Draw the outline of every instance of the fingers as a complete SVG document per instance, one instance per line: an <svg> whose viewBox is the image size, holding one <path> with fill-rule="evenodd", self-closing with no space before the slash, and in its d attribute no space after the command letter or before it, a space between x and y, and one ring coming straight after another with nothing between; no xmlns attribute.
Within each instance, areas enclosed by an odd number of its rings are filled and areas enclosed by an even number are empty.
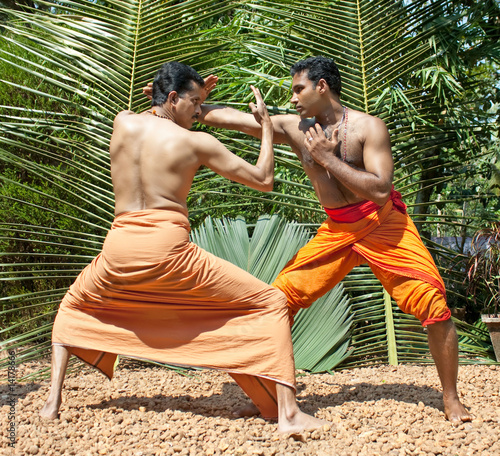
<svg viewBox="0 0 500 456"><path fill-rule="evenodd" d="M308 142L312 142L317 139L320 138L320 132L317 131L316 126L315 127L311 127L306 131L305 135ZM320 126L320 130L322 133L322 130Z"/></svg>
<svg viewBox="0 0 500 456"><path fill-rule="evenodd" d="M323 129L319 123L317 123L312 127L311 127L306 131L305 135L308 142L312 142L316 140L318 140L327 139L326 135ZM334 130L333 135L334 136L338 134L338 129Z"/></svg>
<svg viewBox="0 0 500 456"><path fill-rule="evenodd" d="M218 81L218 76L216 75L211 74L205 78L204 79L206 85L208 84L212 85L216 86L215 85Z"/></svg>
<svg viewBox="0 0 500 456"><path fill-rule="evenodd" d="M142 90L144 94L152 93L153 82L149 82Z"/></svg>
<svg viewBox="0 0 500 456"><path fill-rule="evenodd" d="M142 89L143 94L150 100L152 99L152 88L153 84L154 83L150 82Z"/></svg>
<svg viewBox="0 0 500 456"><path fill-rule="evenodd" d="M218 81L218 76L211 74L204 79L205 84L203 88L207 94L208 95L215 87Z"/></svg>
<svg viewBox="0 0 500 456"><path fill-rule="evenodd" d="M248 104L253 113L261 108L262 108L267 111L267 109L262 97L260 90L252 85L250 85L251 90L252 90L256 100L256 104L252 102Z"/></svg>
<svg viewBox="0 0 500 456"><path fill-rule="evenodd" d="M253 92L256 99L257 103L263 102L261 94L259 89L255 87L252 85L250 85L251 89Z"/></svg>

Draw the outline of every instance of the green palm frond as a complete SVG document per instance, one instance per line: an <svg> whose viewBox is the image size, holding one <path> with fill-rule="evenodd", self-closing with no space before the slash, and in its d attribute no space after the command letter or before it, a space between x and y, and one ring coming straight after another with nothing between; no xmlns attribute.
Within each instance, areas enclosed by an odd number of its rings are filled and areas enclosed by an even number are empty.
<svg viewBox="0 0 500 456"><path fill-rule="evenodd" d="M163 61L177 60L190 64L204 76L216 72L221 79L211 99L244 109L251 98L250 83L260 88L272 113L291 113L289 68L296 60L311 55L323 54L335 58L343 76L343 101L347 106L382 117L390 129L396 165L396 181L425 240L440 234L467 237L479 218L487 218L500 209L488 181L491 175L491 151L497 150L498 136L493 119L499 114L494 88L498 86L499 43L494 26L495 1L468 5L441 0L402 2L380 0L292 2L288 0L239 0L137 1L45 0L35 10L0 10L3 28L0 37L0 253L0 269L2 340L21 351L23 357L38 356L48 344L51 322L59 300L78 272L99 250L113 217L113 196L108 153L114 115L123 109L141 110L149 106L141 91ZM324 217L312 187L290 147L276 146L276 184L273 192L262 194L227 181L204 169L197 174L188 203L194 227L210 214L215 219L245 214L248 223L255 223L260 214L273 213L315 228ZM352 364L414 360L427 356L423 340L410 317L399 315L367 268L360 268L349 275L343 285L353 310L351 356L344 361ZM457 305L466 301L459 273L449 268L455 254L437 243L429 244ZM235 152L253 162L259 150L259 142L240 134L209 130ZM248 258L255 274L265 274L264 247L255 243L255 257ZM469 346L481 345L478 329L462 327ZM246 248L241 244L237 255L225 246L221 251L240 265ZM295 253L291 251L281 258L269 256L274 272ZM236 221L237 231L228 233L234 243L245 230ZM387 327L393 307L393 329ZM472 358L475 349L462 349ZM279 242L262 233L262 239Z"/></svg>
<svg viewBox="0 0 500 456"><path fill-rule="evenodd" d="M307 309L302 309L297 313L292 330L292 337L296 367L313 373L331 371L352 355L353 349L350 345L353 317L348 297L344 292L342 285L338 285Z"/></svg>
<svg viewBox="0 0 500 456"><path fill-rule="evenodd" d="M287 262L310 238L310 231L295 222L287 222L279 216L260 216L252 231L252 236L248 234L249 228L243 218L215 220L208 217L202 225L191 232L191 239L202 248L233 263L267 283L272 283ZM343 291L343 287L339 285L317 301L309 309L302 309L297 313L292 329L292 336L296 367L313 372L325 372L333 369L348 357L350 353L348 349L352 318L348 297Z"/></svg>
<svg viewBox="0 0 500 456"><path fill-rule="evenodd" d="M354 269L343 282L346 291L351 298L351 304L353 315L353 327L350 345L350 356L339 366L343 368L350 368L383 363L395 365L402 363L429 363L433 362L429 352L426 333L420 323L415 317L403 313L393 301L367 266L361 266ZM459 337L459 351L461 363L490 363L494 361L494 356L487 329L483 327L473 325L454 319Z"/></svg>

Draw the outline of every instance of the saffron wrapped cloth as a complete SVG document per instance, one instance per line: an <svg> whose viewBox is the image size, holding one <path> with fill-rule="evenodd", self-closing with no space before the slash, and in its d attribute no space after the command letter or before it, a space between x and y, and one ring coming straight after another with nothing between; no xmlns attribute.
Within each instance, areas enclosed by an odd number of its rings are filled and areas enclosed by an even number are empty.
<svg viewBox="0 0 500 456"><path fill-rule="evenodd" d="M145 210L125 213L116 217L105 240L102 251L79 275L63 299L54 323L52 342L70 347L73 354L112 377L118 354L176 365L218 369L229 372L266 417L277 417L276 382L295 388L295 373L288 310L283 293L235 266L203 250L189 240L189 223L185 213L166 210Z"/></svg>
<svg viewBox="0 0 500 456"><path fill-rule="evenodd" d="M330 217L319 228L316 236L293 257L281 272L273 284L287 295L289 307L293 316L301 308L306 308L340 282L354 267L367 262L373 272L403 312L414 315L424 326L451 318L451 314L446 302L446 293L444 283L430 254L424 245L414 224L406 212L406 205L402 202L400 193L393 190L390 198L385 205L381 207L370 201L366 201L336 209L325 209Z"/></svg>

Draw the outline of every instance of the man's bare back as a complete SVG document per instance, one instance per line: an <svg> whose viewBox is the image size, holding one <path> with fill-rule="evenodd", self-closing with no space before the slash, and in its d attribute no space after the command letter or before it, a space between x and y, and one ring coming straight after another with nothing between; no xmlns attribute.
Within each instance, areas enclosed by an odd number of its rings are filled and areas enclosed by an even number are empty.
<svg viewBox="0 0 500 456"><path fill-rule="evenodd" d="M203 164L222 176L262 191L271 191L273 184L274 162L272 144L272 130L268 114L259 92L253 89L257 99L257 105L251 104L254 116L262 122L265 138L262 143L260 155L255 167L232 153L219 141L207 133L188 130L201 112L201 104L204 99L203 89L193 83L193 88L185 96L190 102L184 102L183 109L188 111L183 123L172 122L170 113L159 113L160 109L136 114L130 111L123 111L116 116L110 146L111 171L115 197L115 215L125 212L147 209L181 209L187 214L186 199L196 172Z"/></svg>
<svg viewBox="0 0 500 456"><path fill-rule="evenodd" d="M115 118L113 134L110 145L111 171L115 195L115 215L125 212L147 209L181 209L187 214L186 200L194 176L201 163L194 144L200 135L196 132L192 132L181 127L169 120L153 116L148 113L136 114L130 111L123 111Z"/></svg>
<svg viewBox="0 0 500 456"><path fill-rule="evenodd" d="M188 131L201 113L201 105L207 94L206 83L194 69L178 62L168 62L161 67L155 78L151 109L140 114L125 110L116 116L110 146L111 172L115 195L115 215L131 212L145 211L140 216L152 216L145 210L158 209L162 223L167 221L165 231L177 225L161 212L183 212L186 217L177 218L180 232L179 242L171 245L169 232L161 233L161 238L170 240L158 247L156 241L151 242L162 258L149 255L142 256L143 242L136 241L137 225L119 228L111 231L104 244L103 251L78 277L73 287L76 298L83 306L89 294L93 294L99 304L102 295L119 309L123 293L132 293L137 301L152 299L155 304L161 306L166 292L165 305L172 299L181 306L186 300L190 303L198 301L201 307L207 301L213 310L213 300L219 299L225 312L235 303L240 306L240 297L235 302L232 289L227 293L220 289L222 284L229 284L236 289L238 297L248 286L253 308L246 313L251 316L258 308L255 304L259 294L258 288L262 285L262 299L270 302L265 305L278 311L276 323L271 324L273 335L280 321L285 330L281 340L270 344L279 347L289 345L289 355L277 357L276 363L287 367L292 377L294 372L291 339L284 296L264 283L222 260L217 260L199 248L191 248L187 239L188 229L186 199L196 172L203 164L222 176L262 191L271 191L274 181L273 130L267 109L258 90L252 87L257 103L251 103L252 117L262 127L262 139L259 157L256 164L252 165L231 152L219 141L207 133ZM291 381L275 381L279 432L298 432L323 426L326 422L300 411L296 399L296 392ZM52 419L57 418L62 399L62 387L72 345L70 338L53 347L51 386L50 394L40 414L44 418ZM147 264L162 265L169 273L146 277L147 285L136 288L135 279L119 275L123 269L144 276L141 266L145 257ZM177 284L185 275L194 278L186 289L176 290L170 282ZM170 258L163 264L163 255L170 250L184 252L171 263ZM82 313L68 318L78 331L81 327ZM156 294L150 289L158 286L156 282L162 283L167 291ZM146 217L146 232L141 231L141 240L152 235ZM163 311L167 321L181 321L172 317L168 306ZM99 267L107 253L111 267ZM85 282L87 276L95 277L98 285ZM126 318L119 321L111 324L114 332ZM117 278L121 286L106 288L107 284L116 282ZM122 338L134 331L128 327L121 334ZM67 326L62 320L60 327L63 334ZM193 274L190 267L196 263L197 274ZM108 329L96 316L101 329ZM189 317L186 323L190 328L194 321ZM118 233L119 241L108 241ZM216 330L212 325L210 333L212 338ZM208 267L215 268L213 274L208 273ZM229 326L226 319L219 327ZM198 276L211 276L211 280L203 279ZM86 345L89 333L84 331ZM190 338L182 335L182 342ZM194 286L197 291L190 295Z"/></svg>

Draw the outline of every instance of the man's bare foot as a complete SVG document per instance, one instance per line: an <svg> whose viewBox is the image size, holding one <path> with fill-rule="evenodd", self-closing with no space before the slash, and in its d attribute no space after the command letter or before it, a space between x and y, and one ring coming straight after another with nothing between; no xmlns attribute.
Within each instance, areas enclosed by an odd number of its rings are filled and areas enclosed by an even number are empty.
<svg viewBox="0 0 500 456"><path fill-rule="evenodd" d="M59 418L59 410L61 403L61 399L51 400L49 398L41 410L39 414L42 418L51 420Z"/></svg>
<svg viewBox="0 0 500 456"><path fill-rule="evenodd" d="M459 424L463 422L467 422L472 421L473 417L467 410L463 404L462 404L457 396L450 398L446 398L446 396L443 396L445 415L448 420L453 424Z"/></svg>
<svg viewBox="0 0 500 456"><path fill-rule="evenodd" d="M329 424L328 422L314 417L298 410L293 416L290 416L285 419L280 419L278 422L278 431L281 433L299 433L305 431L309 431L320 428L325 425Z"/></svg>
<svg viewBox="0 0 500 456"><path fill-rule="evenodd" d="M259 409L252 403L250 403L246 405L233 411L233 416L238 418L254 416L259 415L260 413Z"/></svg>

